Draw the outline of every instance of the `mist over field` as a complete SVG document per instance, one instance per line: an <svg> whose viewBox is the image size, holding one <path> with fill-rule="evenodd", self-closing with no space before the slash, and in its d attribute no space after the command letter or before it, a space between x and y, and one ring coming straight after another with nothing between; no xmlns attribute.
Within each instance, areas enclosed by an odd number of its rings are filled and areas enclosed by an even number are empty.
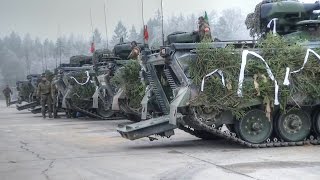
<svg viewBox="0 0 320 180"><path fill-rule="evenodd" d="M144 0L143 9L141 0L85 0L81 1L75 0L30 0L26 1L16 0L0 0L0 20L1 24L0 33L0 88L7 84L13 86L17 80L25 80L27 74L34 73L43 73L46 69L52 70L62 63L68 62L71 56L82 54L89 55L90 43L94 36L96 49L110 47L118 43L120 38L123 37L125 41L130 41L135 40L142 43L143 33L143 21L148 26L149 36L149 46L156 48L160 46L161 42L161 0ZM164 28L165 35L178 31L193 31L197 29L197 18L207 12L212 31L213 36L222 40L243 39L250 39L249 33L244 23L247 14L253 11L256 5L261 0L233 0L223 1L201 0L163 0ZM104 14L104 4L106 12L106 22ZM91 24L90 15L92 18L92 27Z"/></svg>

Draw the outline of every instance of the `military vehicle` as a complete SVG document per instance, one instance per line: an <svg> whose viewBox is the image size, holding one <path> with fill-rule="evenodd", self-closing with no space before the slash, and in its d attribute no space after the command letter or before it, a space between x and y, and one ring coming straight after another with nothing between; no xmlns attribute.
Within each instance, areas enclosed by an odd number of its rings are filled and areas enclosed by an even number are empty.
<svg viewBox="0 0 320 180"><path fill-rule="evenodd" d="M128 96L125 91L125 88L120 86L121 87L115 87L115 92L116 92L114 96L112 106L112 110L116 112L120 112L122 115L126 116L127 119L133 121L140 121L142 107L132 107L129 102L130 102L130 98ZM128 60L128 57L131 52L131 48L130 43L120 43L115 46L113 52L115 56L120 58L122 60L117 60L118 66L114 73L115 76L123 70L124 66L132 60ZM146 52L145 49L144 45L140 43L138 43L138 45L142 51L142 52Z"/></svg>
<svg viewBox="0 0 320 180"><path fill-rule="evenodd" d="M128 125L118 127L118 132L125 138L132 140L148 137L152 140L156 139L152 135L157 135L163 137L171 137L174 133L174 129L178 128L198 137L205 139L223 138L229 141L244 145L248 147L260 148L269 147L292 146L308 144L320 144L319 138L320 130L319 100L313 99L308 104L298 104L302 102L287 102L286 106L296 107L286 112L281 110L281 107L275 102L274 110L268 116L264 110L264 102L260 100L256 100L245 103L236 104L236 106L244 111L244 115L240 119L228 110L216 110L205 104L194 105L192 101L201 95L202 87L197 86L190 75L190 63L197 60L200 52L196 50L200 43L172 43L171 45L162 47L160 53L148 55L146 63L147 70L146 72L149 83L145 97L142 102L143 109L141 119L144 121ZM260 17L258 25L266 30L261 33L266 33L270 30L265 28L272 19L277 18L280 23L275 28L278 34L290 37L302 30L310 34L310 31L318 30L318 22L313 11L319 9L319 2L312 4L302 3L295 1L264 1L260 4L258 17ZM256 42L242 41L233 41L229 42L217 42L207 43L212 50L234 46L237 51L243 51L243 55L248 55L246 48L252 48L256 46ZM308 41L303 43L304 46L311 49L320 48L320 43L311 39L307 39ZM217 73L218 77L223 78L222 74L218 70L207 75L209 77ZM148 106L153 101L158 105L157 108ZM256 53L260 53L260 49L250 49ZM147 114L152 114L152 119L147 120ZM291 95L300 97L301 94Z"/></svg>
<svg viewBox="0 0 320 180"><path fill-rule="evenodd" d="M94 69L92 63L92 57L90 56L79 55L70 57L70 63L66 64L62 64L56 69L56 73L57 73L53 79L53 82L57 91L54 103L54 114L56 114L60 111L65 111L68 117L76 117L79 112L85 115L93 117L98 117L94 112L93 114L92 101L92 94L86 95L87 89L95 89L93 82L92 74L94 73Z"/></svg>
<svg viewBox="0 0 320 180"><path fill-rule="evenodd" d="M319 16L320 3L318 1L314 3L302 3L298 1L294 0L287 1L285 0L280 1L276 0L263 0L262 2L256 5L255 12L248 14L245 24L250 31L251 36L257 36L259 37L271 31L277 32L277 34L282 35L291 34L289 33L297 32L301 25L306 23L300 21L313 20L318 20Z"/></svg>
<svg viewBox="0 0 320 180"><path fill-rule="evenodd" d="M19 110L19 111L31 108L35 108L35 107L40 105L40 103L37 99L37 94L36 92L38 83L40 82L41 76L40 74L31 74L27 76L28 83L29 82L27 86L30 87L29 97L27 102L29 103L22 105L17 105L17 110ZM26 93L21 91L24 91L24 89L20 89L19 93ZM29 89L28 87L27 89Z"/></svg>
<svg viewBox="0 0 320 180"><path fill-rule="evenodd" d="M23 102L27 102L27 103L31 102L32 96L31 98L33 91L34 93L34 88L31 83L32 82L25 80L27 81L17 81L16 84L17 89L18 93L18 101L20 105Z"/></svg>
<svg viewBox="0 0 320 180"><path fill-rule="evenodd" d="M320 10L320 5L319 1L312 3L302 3L298 1L280 1L268 0L262 2L260 9L260 25L262 29L266 28L271 20L276 18L277 24L276 30L278 34L283 35L291 33L296 32L298 28L297 23L304 20L313 20L318 19L318 13L315 11Z"/></svg>
<svg viewBox="0 0 320 180"><path fill-rule="evenodd" d="M128 62L127 58L131 51L130 43L122 43L115 46L113 52L105 49L96 50L92 57L88 56L74 56L70 58L70 64L65 64L57 69L62 73L56 77L56 85L59 92L58 95L57 107L66 110L69 117L74 116L75 118L77 111L87 116L100 119L109 120L122 119L127 113L132 114L130 110L125 105L125 99L113 99L120 87L116 87L110 83L110 80L118 70ZM116 102L117 105L121 107L112 109L113 102Z"/></svg>

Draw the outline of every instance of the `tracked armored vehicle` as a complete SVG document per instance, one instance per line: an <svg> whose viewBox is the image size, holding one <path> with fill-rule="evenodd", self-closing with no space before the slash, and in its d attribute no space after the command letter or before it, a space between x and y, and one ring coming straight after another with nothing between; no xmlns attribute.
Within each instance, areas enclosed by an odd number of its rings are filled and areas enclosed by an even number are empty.
<svg viewBox="0 0 320 180"><path fill-rule="evenodd" d="M20 105L23 102L28 102L28 104L31 100L31 97L34 90L34 88L31 83L32 82L25 80L27 81L17 81L16 84L17 89L18 93L18 101Z"/></svg>
<svg viewBox="0 0 320 180"><path fill-rule="evenodd" d="M37 86L40 81L41 74L31 74L27 76L27 81L26 81L22 84L24 85L20 84L21 88L19 88L18 92L19 94L24 96L28 96L28 98L26 100L27 104L22 105L18 105L16 106L19 111L31 108L34 108L40 105L40 103L37 99L36 94Z"/></svg>
<svg viewBox="0 0 320 180"><path fill-rule="evenodd" d="M119 112L124 115L128 119L132 121L140 121L142 107L136 103L131 103L134 101L129 97L133 95L132 91L137 91L137 88L141 88L140 73L141 66L139 65L140 61L133 60L129 60L128 57L131 52L131 48L130 43L120 43L114 47L113 53L122 60L115 61L119 64L117 69L114 72L114 76L111 80L114 87L115 86L116 93L113 99L112 110L116 112ZM138 45L144 54L146 52L143 44L138 43ZM140 97L134 97L136 99ZM135 96L140 96L139 94Z"/></svg>
<svg viewBox="0 0 320 180"><path fill-rule="evenodd" d="M125 138L132 140L147 137L154 140L153 135L168 137L174 135L174 129L180 129L203 139L211 139L220 138L249 147L263 148L268 147L293 146L308 144L319 144L320 125L320 98L317 93L309 94L303 94L303 90L296 89L306 81L310 81L299 76L310 77L315 87L320 81L316 65L306 65L301 54L306 53L305 59L308 59L311 52L320 60L320 56L314 51L320 47L320 43L310 38L304 38L304 43L297 45L300 52L294 52L293 56L287 53L285 57L277 62L285 67L278 67L267 58L274 57L277 51L282 52L284 50L271 47L258 46L256 42L242 41L203 43L175 43L161 48L160 53L148 55L146 63L149 85L143 101L142 122L119 127L118 132ZM300 31L311 33L319 30L317 19L312 11L319 9L319 2L312 4L304 4L294 1L285 1L279 2L265 1L259 6L260 18L258 24L261 28L276 17L280 23L274 28L280 35L289 37ZM224 65L224 61L230 61L229 67L219 66L209 70L201 65L201 61L216 63L211 61L221 61L219 53L226 53L226 58L219 64ZM255 73L245 72L247 57L252 54L251 60L255 58L262 61L263 71L258 63L248 64ZM275 91L269 92L274 96L272 100L263 98L263 91L269 88ZM299 67L284 68L290 64L289 60L296 61ZM156 102L160 111L158 111L153 107L148 107L151 101ZM200 79L195 77L196 71L206 71ZM243 95L242 89L251 85L253 89L245 91L249 94ZM230 73L234 70L238 72L237 81L232 80L234 74ZM209 53L214 60L200 58ZM267 42L280 42L266 39L263 45L271 45ZM274 75L275 69L285 73L286 77L279 72ZM307 28L303 29L299 28L301 24L305 27L310 25L311 29ZM148 120L144 117L151 114L153 118ZM292 72L289 68L297 68L298 70ZM206 84L212 88L206 91ZM263 33L270 31L266 27ZM231 58L239 59L231 62ZM313 75L305 75L313 71ZM235 108L240 113L236 115ZM292 48L288 45L283 47ZM202 49L201 45L207 47ZM190 72L193 67L193 74Z"/></svg>
<svg viewBox="0 0 320 180"><path fill-rule="evenodd" d="M78 56L74 56L70 58L70 64L63 64L56 70L59 72L54 79L54 83L57 90L56 98L57 100L54 109L58 110L61 109L67 113L67 117L76 117L78 112L83 115L95 118L102 119L106 117L99 115L97 109L100 108L97 103L98 99L98 94L94 95L98 85L95 77L95 73L92 58L93 57L80 55ZM101 103L100 107L102 107Z"/></svg>
<svg viewBox="0 0 320 180"><path fill-rule="evenodd" d="M62 73L56 77L56 86L59 92L57 106L67 111L70 117L75 117L77 112L90 117L107 120L121 119L126 115L129 110L126 106L121 104L127 100L116 98L114 101L114 97L119 88L110 82L111 78L116 74L119 69L130 61L126 59L131 51L130 43L122 43L115 46L113 52L106 49L96 50L92 57L86 56L75 56L70 58L70 64L65 64L58 69Z"/></svg>

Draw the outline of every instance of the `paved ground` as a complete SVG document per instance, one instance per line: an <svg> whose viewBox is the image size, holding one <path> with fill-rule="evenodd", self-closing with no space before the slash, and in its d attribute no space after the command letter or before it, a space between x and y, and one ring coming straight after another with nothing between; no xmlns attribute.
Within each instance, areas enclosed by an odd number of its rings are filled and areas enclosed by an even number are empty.
<svg viewBox="0 0 320 180"><path fill-rule="evenodd" d="M254 179L286 179L290 180L297 179L320 179L320 147L313 146L266 149L248 149L234 145L227 144L222 141L203 141L180 131L176 131L177 135L169 139L161 139L157 141L151 142L146 139L131 142L121 138L115 131L116 126L127 121L97 121L81 119L73 119L44 120L38 115L33 115L27 111L19 112L13 107L7 108L3 106L4 102L0 100L0 180L7 180L39 180L43 179L58 180L82 180L86 179L93 180L97 179L106 180L158 180L182 180L235 179L239 180Z"/></svg>

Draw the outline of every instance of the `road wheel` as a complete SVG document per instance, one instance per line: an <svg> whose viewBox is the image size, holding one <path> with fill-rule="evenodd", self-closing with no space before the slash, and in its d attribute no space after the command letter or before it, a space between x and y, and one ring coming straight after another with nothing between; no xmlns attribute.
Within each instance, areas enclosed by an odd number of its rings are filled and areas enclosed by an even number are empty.
<svg viewBox="0 0 320 180"><path fill-rule="evenodd" d="M276 129L279 136L281 138L286 141L294 142L303 140L310 134L311 128L311 120L308 114L302 110L298 109L294 109L292 110L291 110L285 114L281 114L275 123Z"/></svg>
<svg viewBox="0 0 320 180"><path fill-rule="evenodd" d="M269 120L266 116L265 112L261 110L251 110L242 118L238 121L237 121L235 125L236 131L241 138L246 141L251 143L258 144L265 142L271 135L273 127L272 124L271 120Z"/></svg>

